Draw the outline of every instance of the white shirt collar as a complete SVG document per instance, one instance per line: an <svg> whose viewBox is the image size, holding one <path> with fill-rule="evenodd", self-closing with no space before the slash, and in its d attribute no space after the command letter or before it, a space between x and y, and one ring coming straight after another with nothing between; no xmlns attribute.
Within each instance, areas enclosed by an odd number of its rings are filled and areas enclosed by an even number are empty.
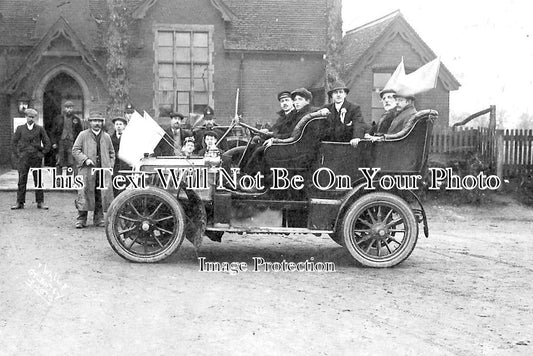
<svg viewBox="0 0 533 356"><path fill-rule="evenodd" d="M28 123L26 124L28 129L31 130L34 128L35 122L31 124Z"/></svg>
<svg viewBox="0 0 533 356"><path fill-rule="evenodd" d="M103 130L98 131L98 132L92 129L90 130L96 135L97 135Z"/></svg>
<svg viewBox="0 0 533 356"><path fill-rule="evenodd" d="M337 111L340 111L341 108L344 103L344 100L343 102L339 104L335 103L335 107Z"/></svg>

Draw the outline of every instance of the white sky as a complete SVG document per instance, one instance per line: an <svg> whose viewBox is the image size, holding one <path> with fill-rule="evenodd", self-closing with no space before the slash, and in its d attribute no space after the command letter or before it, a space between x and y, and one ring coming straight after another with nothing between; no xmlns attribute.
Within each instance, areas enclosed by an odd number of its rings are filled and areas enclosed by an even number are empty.
<svg viewBox="0 0 533 356"><path fill-rule="evenodd" d="M450 112L471 114L495 104L498 111L504 109L509 117L506 126L514 126L519 115L525 112L533 114L533 1L521 0L491 1L469 0L424 1L420 0L401 1L381 0L372 3L353 0L343 0L343 30L347 31L399 9L405 18L426 43L433 50L461 84L459 90L451 92Z"/></svg>

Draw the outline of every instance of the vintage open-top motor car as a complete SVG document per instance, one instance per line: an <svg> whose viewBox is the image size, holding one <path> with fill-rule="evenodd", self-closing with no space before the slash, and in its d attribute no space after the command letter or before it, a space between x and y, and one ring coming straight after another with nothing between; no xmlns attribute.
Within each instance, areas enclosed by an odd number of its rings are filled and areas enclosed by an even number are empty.
<svg viewBox="0 0 533 356"><path fill-rule="evenodd" d="M290 138L276 142L264 150L265 167L286 169L288 179L297 175L303 177L293 186L286 189L273 189L273 177L265 177L264 189L245 189L231 184L234 177L238 181L241 176L231 171L232 162L221 174L220 157L145 157L141 162L137 175L142 172L149 185L146 189L127 189L113 201L108 211L106 223L106 234L111 247L123 258L136 262L157 262L169 256L179 248L186 236L198 248L204 235L213 240L220 241L224 233L328 234L335 242L346 247L357 263L371 267L393 267L408 258L417 243L420 223L427 237L428 231L426 215L418 197L411 189L386 189L376 184L372 190L367 190L368 180L359 168L381 168L371 179L375 182L385 175L423 175L426 168L433 121L439 116L435 110L419 111L403 136L393 139L376 142L362 140L356 148L347 143L321 141L328 123L327 117L308 115L297 124ZM172 171L183 174L184 179L172 185ZM262 133L243 123L238 123L257 134Z"/></svg>

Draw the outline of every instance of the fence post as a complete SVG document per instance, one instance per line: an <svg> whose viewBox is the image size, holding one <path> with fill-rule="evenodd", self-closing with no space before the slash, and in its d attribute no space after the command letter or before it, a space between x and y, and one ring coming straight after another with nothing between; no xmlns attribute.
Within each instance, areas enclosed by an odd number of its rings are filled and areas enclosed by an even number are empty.
<svg viewBox="0 0 533 356"><path fill-rule="evenodd" d="M490 156L490 168L493 173L496 165L498 151L496 145L497 144L496 139L496 105L490 105L489 123L488 132L489 137L488 138L488 152Z"/></svg>
<svg viewBox="0 0 533 356"><path fill-rule="evenodd" d="M503 167L505 162L504 161L504 143L503 130L500 130L496 132L496 148L497 152L496 167L496 173L502 182L503 180Z"/></svg>

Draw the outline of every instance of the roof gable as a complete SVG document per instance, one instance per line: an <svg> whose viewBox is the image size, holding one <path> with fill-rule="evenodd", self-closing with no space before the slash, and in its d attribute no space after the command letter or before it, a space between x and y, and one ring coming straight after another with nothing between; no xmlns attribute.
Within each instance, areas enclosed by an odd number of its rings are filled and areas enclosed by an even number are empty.
<svg viewBox="0 0 533 356"><path fill-rule="evenodd" d="M431 49L420 37L404 18L400 11L396 11L383 17L347 32L343 40L344 52L345 73L344 76L348 85L354 82L357 77L363 73L364 69L371 65L378 54L394 39L399 36L407 42L423 63L427 63L437 57ZM450 91L459 89L460 84L448 69L441 63L439 78L446 90Z"/></svg>
<svg viewBox="0 0 533 356"><path fill-rule="evenodd" d="M6 82L2 89L8 93L13 93L18 87L20 83L29 73L42 58L44 56L79 56L82 60L99 79L105 84L105 74L102 68L93 55L85 46L72 29L64 18L60 17L56 22L34 47L30 53L22 63L14 74Z"/></svg>

